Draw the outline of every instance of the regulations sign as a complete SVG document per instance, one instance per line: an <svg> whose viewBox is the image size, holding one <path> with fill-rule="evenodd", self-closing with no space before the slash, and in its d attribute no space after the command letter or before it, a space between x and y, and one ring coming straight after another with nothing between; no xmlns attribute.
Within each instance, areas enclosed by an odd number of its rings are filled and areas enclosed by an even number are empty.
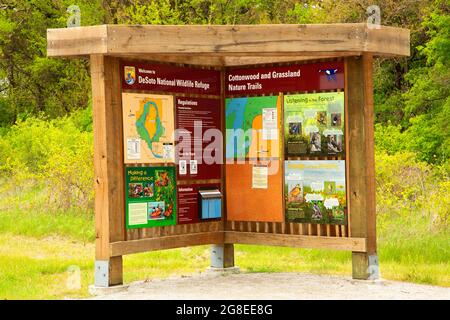
<svg viewBox="0 0 450 320"><path fill-rule="evenodd" d="M221 175L221 166L223 155L223 146L221 128L221 118L220 100L216 99L176 97L176 122L177 132L175 138L177 142L176 148L176 160L178 164L178 179L182 180L189 179L220 179Z"/></svg>

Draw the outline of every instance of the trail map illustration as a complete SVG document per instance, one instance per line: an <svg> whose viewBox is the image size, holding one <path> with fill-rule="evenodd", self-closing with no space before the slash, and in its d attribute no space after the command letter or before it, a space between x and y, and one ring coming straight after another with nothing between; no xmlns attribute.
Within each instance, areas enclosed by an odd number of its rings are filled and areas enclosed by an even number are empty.
<svg viewBox="0 0 450 320"><path fill-rule="evenodd" d="M145 94L123 93L122 98L123 104L124 149L125 159L125 163L153 163L174 162L174 114L173 97L168 95L151 95Z"/></svg>
<svg viewBox="0 0 450 320"><path fill-rule="evenodd" d="M280 125L281 99L277 96L264 96L262 97L247 97L226 99L226 157L229 158L242 158L247 157L252 158L279 157L279 135L278 129Z"/></svg>

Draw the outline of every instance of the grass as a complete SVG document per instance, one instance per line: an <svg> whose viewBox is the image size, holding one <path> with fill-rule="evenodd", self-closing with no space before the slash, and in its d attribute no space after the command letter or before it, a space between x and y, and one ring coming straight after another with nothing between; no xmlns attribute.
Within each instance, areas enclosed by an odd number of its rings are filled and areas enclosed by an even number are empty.
<svg viewBox="0 0 450 320"><path fill-rule="evenodd" d="M19 235L40 238L50 236L61 236L70 239L76 240L85 243L95 241L95 235L94 220L92 214L88 213L80 213L74 210L67 212L38 212L31 210L11 210L0 213L0 233L9 233L13 235Z"/></svg>
<svg viewBox="0 0 450 320"><path fill-rule="evenodd" d="M31 237L14 235L10 233L0 234L0 298L5 299L51 299L69 297L80 297L86 295L82 292L87 290L87 283L92 281L90 272L93 268L94 246L90 244L83 245L82 243L56 237L51 237L36 239ZM69 275L67 271L72 264L78 266L81 271L83 287L77 291L67 289L66 282Z"/></svg>
<svg viewBox="0 0 450 320"><path fill-rule="evenodd" d="M94 231L92 215L71 213L31 213L24 211L8 211L0 213L0 299L54 299L88 297L88 286L93 283L94 243ZM379 258L382 277L388 279L450 287L450 243L448 231L428 232L425 220L410 221L403 218L397 218L381 224L379 239ZM300 272L351 275L351 253L339 251L241 245L236 245L236 263L244 272ZM134 281L155 278L164 278L173 275L187 275L205 270L209 263L209 246L195 247L137 254L124 257L124 281L128 283ZM81 287L76 288L66 285L73 274L70 270L75 267L80 269Z"/></svg>

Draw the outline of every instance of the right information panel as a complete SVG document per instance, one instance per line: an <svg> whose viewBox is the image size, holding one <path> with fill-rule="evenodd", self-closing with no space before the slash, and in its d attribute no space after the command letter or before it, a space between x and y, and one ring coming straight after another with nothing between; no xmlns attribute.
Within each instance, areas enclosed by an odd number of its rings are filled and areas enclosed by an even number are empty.
<svg viewBox="0 0 450 320"><path fill-rule="evenodd" d="M344 99L344 92L327 92L290 95L284 96L284 120L285 156L284 173L285 215L288 222L335 224L347 224L347 218L345 160L333 160L345 158Z"/></svg>
<svg viewBox="0 0 450 320"><path fill-rule="evenodd" d="M345 124L344 64L339 61L324 61L319 63L277 65L251 68L247 67L227 69L225 76L225 93L226 157L225 175L227 220L232 221L273 222L348 225L348 214L346 192L346 147Z"/></svg>
<svg viewBox="0 0 450 320"><path fill-rule="evenodd" d="M308 155L317 156L342 155L345 153L344 138L344 92L329 92L325 93L318 93L291 95L284 96L284 112L285 152L285 157L291 157Z"/></svg>

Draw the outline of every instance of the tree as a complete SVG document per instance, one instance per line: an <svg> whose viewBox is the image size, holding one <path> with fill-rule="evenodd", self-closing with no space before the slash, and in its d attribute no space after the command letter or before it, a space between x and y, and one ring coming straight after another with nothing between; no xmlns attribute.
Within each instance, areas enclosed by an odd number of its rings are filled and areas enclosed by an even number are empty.
<svg viewBox="0 0 450 320"><path fill-rule="evenodd" d="M50 59L46 57L46 28L64 27L67 19L66 9L70 1L61 1L35 0L31 1L9 0L4 0L1 5L0 16L0 80L0 89L2 94L0 98L0 112L2 116L0 125L15 123L18 117L41 114L51 117L60 116L78 108L85 108L88 104L89 81L88 66L87 61L75 60ZM82 13L82 19L86 24L93 23L100 23L103 16L103 10L95 10L95 3L85 1ZM101 8L100 3L97 8Z"/></svg>

